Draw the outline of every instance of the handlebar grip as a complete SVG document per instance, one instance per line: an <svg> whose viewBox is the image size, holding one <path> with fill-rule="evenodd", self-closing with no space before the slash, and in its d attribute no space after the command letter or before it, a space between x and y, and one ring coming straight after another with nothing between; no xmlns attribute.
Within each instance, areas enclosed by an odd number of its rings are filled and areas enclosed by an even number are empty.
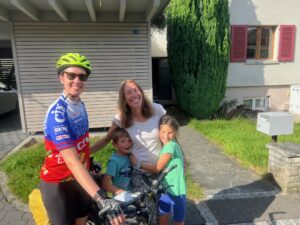
<svg viewBox="0 0 300 225"><path fill-rule="evenodd" d="M107 206L105 207L99 211L98 215L100 216L98 217L102 217L106 212L107 211L110 209L110 206Z"/></svg>
<svg viewBox="0 0 300 225"><path fill-rule="evenodd" d="M130 205L136 202L142 198L142 196L146 194L147 193L145 189L143 192L136 192L136 196L135 196L130 200L126 202L122 202L120 203L120 207L123 209L129 205Z"/></svg>
<svg viewBox="0 0 300 225"><path fill-rule="evenodd" d="M164 178L167 174L177 167L177 164L175 164L169 167L164 169L160 175L158 179L158 183L160 183Z"/></svg>
<svg viewBox="0 0 300 225"><path fill-rule="evenodd" d="M164 170L163 172L166 173L168 173L177 167L177 164L176 164L172 165L172 166L165 169Z"/></svg>

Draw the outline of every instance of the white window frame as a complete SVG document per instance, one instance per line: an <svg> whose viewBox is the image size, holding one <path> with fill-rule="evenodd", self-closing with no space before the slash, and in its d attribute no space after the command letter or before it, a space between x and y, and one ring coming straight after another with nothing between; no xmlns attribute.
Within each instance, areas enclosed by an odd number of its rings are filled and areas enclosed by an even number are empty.
<svg viewBox="0 0 300 225"><path fill-rule="evenodd" d="M268 106L269 100L268 102L268 97L249 97L247 98L243 98L243 103L244 105L244 101L247 100L251 100L252 102L251 106L251 110L257 110L266 111L268 110ZM259 101L263 100L264 102L264 106L258 107L255 105L256 100L260 100Z"/></svg>

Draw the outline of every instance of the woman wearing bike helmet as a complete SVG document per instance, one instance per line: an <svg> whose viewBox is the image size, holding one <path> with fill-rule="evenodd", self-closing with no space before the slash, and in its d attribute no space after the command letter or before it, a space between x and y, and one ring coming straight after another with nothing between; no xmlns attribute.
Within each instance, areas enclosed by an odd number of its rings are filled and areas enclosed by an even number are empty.
<svg viewBox="0 0 300 225"><path fill-rule="evenodd" d="M61 95L48 109L44 124L44 137L45 147L47 154L40 172L40 187L43 201L49 217L51 224L58 225L85 225L93 198L95 200L100 209L109 205L111 206L111 214L117 215L110 222L114 225L121 225L124 221L124 217L117 203L112 200L105 200L100 189L88 172L90 155L88 118L84 103L80 100L80 95L83 91L91 71L90 63L85 56L75 53L68 53L60 57L56 67L60 82L63 86L63 91Z"/></svg>

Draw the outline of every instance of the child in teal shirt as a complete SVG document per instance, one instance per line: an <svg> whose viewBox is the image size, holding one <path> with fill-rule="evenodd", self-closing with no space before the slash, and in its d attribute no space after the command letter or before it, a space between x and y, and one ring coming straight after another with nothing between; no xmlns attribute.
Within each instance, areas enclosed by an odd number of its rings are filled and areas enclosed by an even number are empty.
<svg viewBox="0 0 300 225"><path fill-rule="evenodd" d="M112 137L112 145L116 148L116 152L112 154L111 158L109 160L106 173L103 179L102 185L105 190L112 193L113 195L117 195L124 191L131 191L131 163L129 159L129 154L131 151L132 141L127 131L121 128L118 128L113 132Z"/></svg>
<svg viewBox="0 0 300 225"><path fill-rule="evenodd" d="M179 124L175 118L168 115L164 115L160 120L159 129L159 136L162 143L163 147L159 155L159 159L156 164L142 163L144 162L137 161L135 157L131 155L131 161L133 165L152 172L157 173L161 172L164 168L169 167L175 164L178 166L167 174L163 181L167 189L167 193L161 196L159 203L159 210L160 212L159 225L168 224L169 219L169 215L173 212L173 220L175 225L184 225L185 212L186 208L186 185L184 173L184 156L182 151L179 145L178 145L176 136L178 132L179 128Z"/></svg>

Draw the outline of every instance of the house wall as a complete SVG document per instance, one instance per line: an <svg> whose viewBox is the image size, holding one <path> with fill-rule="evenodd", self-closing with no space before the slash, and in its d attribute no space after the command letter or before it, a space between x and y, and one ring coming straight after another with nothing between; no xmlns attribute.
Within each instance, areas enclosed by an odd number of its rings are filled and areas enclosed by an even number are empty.
<svg viewBox="0 0 300 225"><path fill-rule="evenodd" d="M274 43L275 41L274 49L275 47L274 58L272 61L253 61L253 60L241 63L230 63L228 73L227 86L230 87L271 86L276 85L286 85L286 89L292 84L300 84L300 77L299 73L300 69L300 64L299 60L300 54L300 37L299 33L300 29L300 19L298 10L300 6L300 1L296 0L284 0L276 1L275 5L273 0L249 0L245 1L235 0L230 0L230 23L233 25L273 25L277 26L282 25L296 25L295 53L294 62L277 62L278 38L279 33L277 28Z"/></svg>
<svg viewBox="0 0 300 225"><path fill-rule="evenodd" d="M9 40L11 39L10 32L11 27L11 23L7 22L0 22L0 40Z"/></svg>
<svg viewBox="0 0 300 225"><path fill-rule="evenodd" d="M232 99L236 99L237 101L237 105L243 104L243 99L246 98L254 98L267 97L269 104L268 103L268 108L265 110L272 111L285 111L289 110L289 102L290 88L285 86L254 86L252 87L237 87L227 88L226 91L225 95L228 100Z"/></svg>
<svg viewBox="0 0 300 225"><path fill-rule="evenodd" d="M112 118L117 111L117 103L118 89L122 80L127 79L135 79L142 87L148 96L152 99L152 90L150 60L151 60L149 52L150 46L150 39L148 23L83 23L61 22L13 22L13 43L14 57L19 85L18 89L20 93L19 102L23 109L21 117L23 121L23 129L28 132L42 131L44 118L48 107L61 93L62 87L57 78L55 66L56 62L60 55L69 52L79 52L85 55L91 61L92 73L87 83L87 86L82 96L87 108L90 124L90 128L103 127L107 127L111 125Z"/></svg>
<svg viewBox="0 0 300 225"><path fill-rule="evenodd" d="M238 99L238 104L242 104L244 98L254 98L265 97L270 101L265 110L274 111L287 111L289 107L289 101L290 85L296 84L300 84L300 64L299 60L300 52L300 37L299 33L300 27L300 17L298 16L298 9L300 6L300 2L296 0L284 0L276 1L275 5L273 0L250 0L246 1L234 0L229 0L230 16L230 21L231 25L270 25L277 26L275 34L273 60L262 61L248 60L245 62L229 64L226 95L227 99ZM296 25L294 57L294 62L279 62L277 59L279 40L279 25Z"/></svg>

